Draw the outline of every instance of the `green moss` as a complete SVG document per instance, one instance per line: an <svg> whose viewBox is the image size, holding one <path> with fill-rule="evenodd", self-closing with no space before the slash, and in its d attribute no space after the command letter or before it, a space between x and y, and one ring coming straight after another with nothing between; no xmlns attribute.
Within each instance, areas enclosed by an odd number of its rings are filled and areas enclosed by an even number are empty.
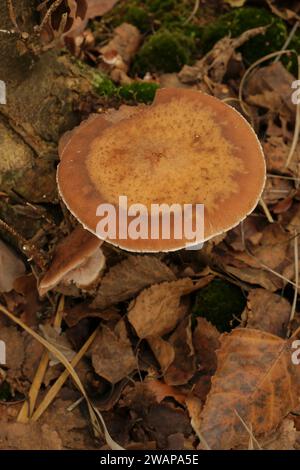
<svg viewBox="0 0 300 470"><path fill-rule="evenodd" d="M98 95L112 99L122 102L146 103L147 104L152 102L154 98L157 88L159 87L156 83L134 82L130 84L121 86L119 87L115 85L113 81L104 75L95 72L93 79L94 90Z"/></svg>
<svg viewBox="0 0 300 470"><path fill-rule="evenodd" d="M202 48L204 53L208 52L218 40L229 34L233 37L237 37L247 30L261 26L268 26L266 33L257 36L251 39L240 48L244 58L248 63L252 63L264 56L270 53L281 49L287 37L287 29L283 20L275 16L266 10L261 8L244 7L232 11L221 16L215 21L204 27L202 37Z"/></svg>
<svg viewBox="0 0 300 470"><path fill-rule="evenodd" d="M151 103L155 96L156 91L159 86L154 83L148 83L136 82L131 84L123 86L119 88L119 96L126 101L130 101L146 103Z"/></svg>
<svg viewBox="0 0 300 470"><path fill-rule="evenodd" d="M135 25L141 32L146 33L156 31L161 28L173 30L179 30L188 35L193 27L199 34L199 30L196 26L198 22L196 14L189 23L185 24L185 20L189 17L194 7L194 0L126 0L128 1L119 2L112 11L110 15L106 15L105 19L107 24L112 27L116 27L125 21Z"/></svg>
<svg viewBox="0 0 300 470"><path fill-rule="evenodd" d="M172 32L165 30L167 31L160 31L149 37L145 42L136 56L132 68L133 73L142 76L147 72L164 72L169 73L179 71L183 65L190 63L195 49L195 45L193 39L186 36L178 32Z"/></svg>
<svg viewBox="0 0 300 470"><path fill-rule="evenodd" d="M233 322L235 317L240 318L241 314L244 309L246 304L246 300L240 288L233 284L221 279L214 279L209 285L200 290L197 296L193 314L194 317L200 316L206 318L222 332L226 331L230 331L232 327L237 325L237 321Z"/></svg>
<svg viewBox="0 0 300 470"><path fill-rule="evenodd" d="M138 6L132 5L134 6L129 7L124 15L124 21L134 25L135 26L142 32L146 32L150 30L151 28L152 23L152 19L148 12L143 8Z"/></svg>
<svg viewBox="0 0 300 470"><path fill-rule="evenodd" d="M93 79L93 86L97 94L101 96L105 96L110 98L117 94L117 88L113 81L104 75L99 73L95 73Z"/></svg>

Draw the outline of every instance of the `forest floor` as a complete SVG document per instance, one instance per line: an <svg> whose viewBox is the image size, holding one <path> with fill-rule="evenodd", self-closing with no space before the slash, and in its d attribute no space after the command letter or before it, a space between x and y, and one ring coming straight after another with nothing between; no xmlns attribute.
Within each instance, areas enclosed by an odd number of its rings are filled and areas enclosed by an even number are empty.
<svg viewBox="0 0 300 470"><path fill-rule="evenodd" d="M0 187L0 350L6 344L6 363L0 366L0 449L105 449L121 447L127 449L300 449L300 325L299 283L300 183L300 106L292 100L299 88L300 22L300 2L230 0L226 1L162 0L93 0L81 16L76 13L85 1L66 0L49 14L51 2L43 2L48 8L36 11L45 20L42 38L45 45L70 55L83 74L92 73L94 97L81 103L81 117L125 104L151 103L159 86L199 89L235 107L246 117L258 135L266 157L267 179L261 203L238 227L207 242L201 250L141 255L126 252L104 243L101 247L103 267L97 281L88 289L83 289L62 278L40 296L39 282L53 267L60 246L78 224L61 202L43 204L28 200L16 193ZM72 20L63 31L58 29L65 14ZM20 233L18 219L29 225ZM107 429L104 434L102 419Z"/></svg>

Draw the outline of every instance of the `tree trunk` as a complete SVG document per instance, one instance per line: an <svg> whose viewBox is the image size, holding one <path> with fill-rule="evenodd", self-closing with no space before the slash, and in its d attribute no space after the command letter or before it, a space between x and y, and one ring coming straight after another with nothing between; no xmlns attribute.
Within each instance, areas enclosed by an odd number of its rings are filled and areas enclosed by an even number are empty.
<svg viewBox="0 0 300 470"><path fill-rule="evenodd" d="M2 0L0 4L0 62L0 79L6 83L7 104L0 104L0 137L1 147L0 170L0 190L8 192L14 189L28 201L36 203L45 202L55 202L57 198L55 178L55 167L57 159L57 142L62 133L74 127L81 119L79 105L93 94L90 73L84 72L68 54L53 50L38 54L26 49L26 38L33 43L35 39L34 28L39 22L36 11L36 0L12 0L19 30L25 34L10 32L14 28L7 0Z"/></svg>

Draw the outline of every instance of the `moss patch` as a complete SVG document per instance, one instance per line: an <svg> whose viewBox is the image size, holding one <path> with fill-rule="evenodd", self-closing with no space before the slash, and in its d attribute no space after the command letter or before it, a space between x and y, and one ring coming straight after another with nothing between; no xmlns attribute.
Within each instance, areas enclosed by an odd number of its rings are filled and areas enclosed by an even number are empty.
<svg viewBox="0 0 300 470"><path fill-rule="evenodd" d="M229 331L239 323L234 318L240 318L246 304L246 300L240 288L233 284L221 279L214 279L210 284L199 291L197 295L193 313L194 318L198 316L204 317L217 327L220 332Z"/></svg>
<svg viewBox="0 0 300 470"><path fill-rule="evenodd" d="M163 72L170 73L179 71L184 65L190 63L195 51L195 45L193 39L189 38L183 34L176 32L172 32L165 30L167 31L160 31L149 37L145 42L136 56L132 68L132 73L142 76L148 72Z"/></svg>
<svg viewBox="0 0 300 470"><path fill-rule="evenodd" d="M155 96L156 91L159 86L154 83L148 83L136 82L131 84L120 87L118 93L121 98L126 101L131 101L145 103L151 103Z"/></svg>
<svg viewBox="0 0 300 470"><path fill-rule="evenodd" d="M194 7L194 0L128 0L126 1L120 2L106 18L106 21L114 27L125 21L134 25L143 33L149 33L157 30L162 27L174 29L176 27L180 27L181 31L189 30L190 25L195 25L197 31L197 15L187 24L185 24L185 20L189 17Z"/></svg>
<svg viewBox="0 0 300 470"><path fill-rule="evenodd" d="M218 40L229 34L233 37L237 37L247 30L261 26L268 26L266 33L251 39L241 47L241 51L245 60L249 63L253 63L260 58L270 53L281 49L287 37L287 29L283 20L275 16L266 10L261 8L244 7L232 11L221 16L213 22L204 27L202 37L202 48L204 53L208 52Z"/></svg>
<svg viewBox="0 0 300 470"><path fill-rule="evenodd" d="M100 96L109 98L110 99L114 99L117 101L135 103L145 103L147 104L152 102L155 96L156 91L159 87L156 83L134 82L131 84L120 86L116 86L112 80L106 76L99 73L95 73L93 79L93 84L95 92Z"/></svg>

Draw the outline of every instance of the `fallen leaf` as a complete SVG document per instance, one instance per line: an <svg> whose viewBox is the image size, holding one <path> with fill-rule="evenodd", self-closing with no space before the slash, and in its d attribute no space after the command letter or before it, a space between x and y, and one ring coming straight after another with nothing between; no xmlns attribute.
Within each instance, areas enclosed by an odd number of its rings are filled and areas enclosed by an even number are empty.
<svg viewBox="0 0 300 470"><path fill-rule="evenodd" d="M285 418L282 422L277 430L270 436L261 439L260 442L261 445L264 450L295 450L296 441L299 434L297 431L293 420L289 418Z"/></svg>
<svg viewBox="0 0 300 470"><path fill-rule="evenodd" d="M0 422L0 449L5 450L63 450L62 442L57 432L47 425L34 422L30 422L30 424L25 424L13 422L8 422L6 423Z"/></svg>
<svg viewBox="0 0 300 470"><path fill-rule="evenodd" d="M291 312L291 305L287 300L279 295L275 294L264 289L258 289L251 289L248 295L248 307L249 309L247 321L247 327L264 331L285 338Z"/></svg>
<svg viewBox="0 0 300 470"><path fill-rule="evenodd" d="M216 352L220 345L220 334L216 327L213 325L206 319L202 317L198 317L196 320L196 326L193 332L193 343L197 360L198 366L207 373L211 373L212 376L216 370L217 366L217 359Z"/></svg>
<svg viewBox="0 0 300 470"><path fill-rule="evenodd" d="M153 404L144 419L144 426L149 429L150 435L158 442L161 447L166 448L168 436L172 435L175 430L187 437L191 434L191 428L188 417L182 408L172 406L169 404Z"/></svg>
<svg viewBox="0 0 300 470"><path fill-rule="evenodd" d="M183 320L176 329L169 339L170 344L173 346L175 352L175 356L174 360L165 373L163 378L168 385L182 385L187 383L192 378L196 371L196 363L192 338L191 319L190 317Z"/></svg>
<svg viewBox="0 0 300 470"><path fill-rule="evenodd" d="M14 283L17 279L19 277L25 273L25 266L21 259L14 253L12 249L1 240L0 241L0 292L7 292L11 291L14 287Z"/></svg>
<svg viewBox="0 0 300 470"><path fill-rule="evenodd" d="M256 69L248 80L245 90L245 94L247 97L247 102L251 103L255 99L255 104L266 108L275 113L285 115L289 117L294 116L295 111L291 96L293 92L292 84L295 79L292 74L290 74L280 61L271 63L270 65Z"/></svg>
<svg viewBox="0 0 300 470"><path fill-rule="evenodd" d="M157 403L161 403L165 398L172 398L176 401L181 404L185 404L186 395L178 390L178 389L158 380L150 379L144 381L145 385L155 396Z"/></svg>
<svg viewBox="0 0 300 470"><path fill-rule="evenodd" d="M246 31L239 36L240 37L233 38L226 36L219 40L209 52L192 66L185 65L179 73L178 76L182 83L189 84L200 82L206 79L210 79L217 84L222 82L227 70L229 62L235 55L235 50L242 46L246 42L250 39L266 31L266 27L258 27Z"/></svg>
<svg viewBox="0 0 300 470"><path fill-rule="evenodd" d="M128 319L134 328L137 334L140 339L152 336L162 336L173 330L176 325L183 316L186 310L185 306L180 303L181 296L192 291L194 284L190 278L185 278L170 282L164 282L160 284L156 284L145 290L129 305L128 312Z"/></svg>
<svg viewBox="0 0 300 470"><path fill-rule="evenodd" d="M197 323L193 331L193 343L195 351L196 361L196 366L199 373L195 376L192 393L192 396L201 400L201 403L204 403L211 387L211 379L217 368L217 357L216 352L220 345L220 333L215 326L211 324L208 320L202 317L196 319Z"/></svg>
<svg viewBox="0 0 300 470"><path fill-rule="evenodd" d="M95 340L91 349L92 363L96 373L110 382L114 384L118 382L127 376L137 368L137 360L133 352L132 347L127 335L126 326L123 320L120 320L114 331L103 325L100 330Z"/></svg>
<svg viewBox="0 0 300 470"><path fill-rule="evenodd" d="M293 0L288 2L290 8L284 8L282 9L277 7L274 1L275 0L267 0L267 3L272 12L281 18L285 20L290 20L294 19L299 21L300 19L300 15L299 4L298 0Z"/></svg>
<svg viewBox="0 0 300 470"><path fill-rule="evenodd" d="M69 327L71 328L77 325L82 320L86 318L99 318L107 322L112 322L116 323L120 319L120 315L116 309L112 307L107 310L101 310L90 307L88 303L84 302L78 304L73 307L69 308L68 307L64 309L64 319Z"/></svg>
<svg viewBox="0 0 300 470"><path fill-rule="evenodd" d="M175 351L173 346L167 341L158 336L148 336L147 341L153 353L161 368L163 375L174 360L175 356Z"/></svg>
<svg viewBox="0 0 300 470"><path fill-rule="evenodd" d="M240 446L247 446L249 439L249 434L241 420L251 429L255 438L274 431L285 416L299 404L300 371L298 366L293 365L291 358L291 340L287 341L265 332L247 328L243 329L237 328L230 333L221 336L221 347L218 353L218 369L212 380L212 386L201 414L199 429L211 449L228 449Z"/></svg>
<svg viewBox="0 0 300 470"><path fill-rule="evenodd" d="M132 297L140 291L150 285L165 281L172 281L176 277L169 267L154 256L129 256L129 257L111 268L103 278L95 299L90 307L95 307L100 309L104 309L119 302L127 300Z"/></svg>

